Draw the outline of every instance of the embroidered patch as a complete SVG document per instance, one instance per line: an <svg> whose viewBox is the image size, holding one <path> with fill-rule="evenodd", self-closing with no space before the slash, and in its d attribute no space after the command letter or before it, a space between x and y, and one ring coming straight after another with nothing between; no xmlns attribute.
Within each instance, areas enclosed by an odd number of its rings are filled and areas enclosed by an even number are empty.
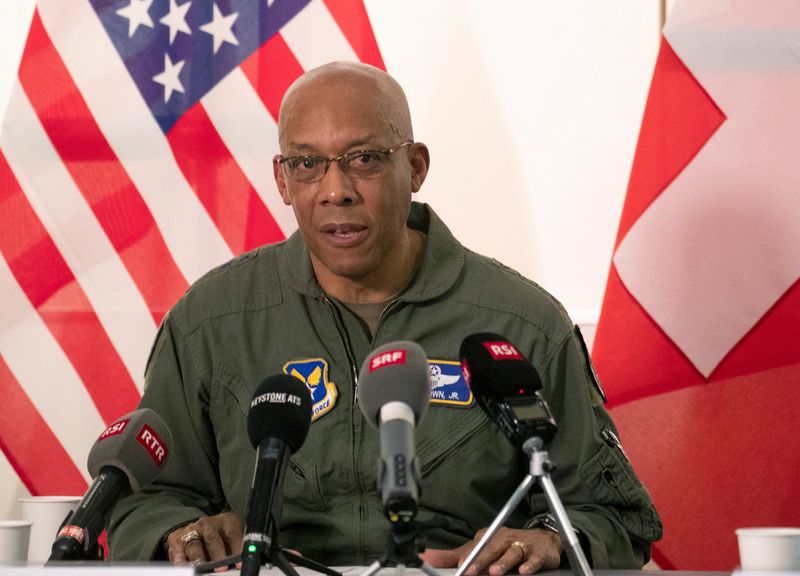
<svg viewBox="0 0 800 576"><path fill-rule="evenodd" d="M300 379L305 382L311 394L312 406L312 422L321 417L332 409L336 402L338 392L334 383L328 380L328 362L321 358L313 358L287 362L282 369L286 374Z"/></svg>
<svg viewBox="0 0 800 576"><path fill-rule="evenodd" d="M473 400L472 393L462 374L459 362L440 360L428 360L431 379L431 403L443 404L454 406L466 406L471 405Z"/></svg>

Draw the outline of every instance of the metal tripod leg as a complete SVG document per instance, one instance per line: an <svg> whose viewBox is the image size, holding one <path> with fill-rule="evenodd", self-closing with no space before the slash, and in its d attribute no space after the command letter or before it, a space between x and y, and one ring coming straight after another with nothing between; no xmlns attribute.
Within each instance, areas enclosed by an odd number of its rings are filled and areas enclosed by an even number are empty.
<svg viewBox="0 0 800 576"><path fill-rule="evenodd" d="M529 472L525 477L462 565L457 571L455 576L462 576L499 528L508 518L522 499L528 492L535 479L539 480L547 499L550 510L555 515L560 535L565 545L565 549L573 573L577 576L591 576L592 572L581 547L577 536L568 517L548 472L552 468L547 451L542 450L543 442L539 437L533 437L528 439L523 445L523 451L530 457L530 465Z"/></svg>
<svg viewBox="0 0 800 576"><path fill-rule="evenodd" d="M418 537L421 529L433 527L430 522L425 525L412 522L409 526L400 526L393 524L391 530L387 536L386 550L381 558L372 563L360 576L373 576L384 567L396 567L399 576L404 576L406 567L418 568L430 576L440 576L436 570L418 556L421 549L418 545Z"/></svg>
<svg viewBox="0 0 800 576"><path fill-rule="evenodd" d="M477 544L472 550L464 562L454 575L457 576L462 576L472 563L477 556L485 547L491 538L514 511L522 499L528 492L534 481L534 477L528 473L523 479L521 483L501 510Z"/></svg>

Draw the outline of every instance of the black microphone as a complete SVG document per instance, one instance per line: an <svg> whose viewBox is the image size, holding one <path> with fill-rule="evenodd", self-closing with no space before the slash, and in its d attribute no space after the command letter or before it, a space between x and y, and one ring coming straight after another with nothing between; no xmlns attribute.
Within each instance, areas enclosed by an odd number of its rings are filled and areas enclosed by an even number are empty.
<svg viewBox="0 0 800 576"><path fill-rule="evenodd" d="M548 406L538 391L542 386L540 377L534 366L523 356L515 346L503 337L493 333L477 333L469 336L463 340L460 349L462 372L478 403L515 446L521 447L528 438L539 437L545 445L550 443L558 430Z"/></svg>
<svg viewBox="0 0 800 576"><path fill-rule="evenodd" d="M88 469L93 481L83 498L59 531L47 563L72 560L102 559L103 553L97 542L104 526L104 516L121 496L130 490L136 492L155 479L161 470L169 455L168 445L172 443L172 436L166 424L153 410L142 408L122 417L106 428L92 447L88 459Z"/></svg>
<svg viewBox="0 0 800 576"><path fill-rule="evenodd" d="M534 478L539 480L551 511L555 514L557 530L564 543L564 548L574 573L580 576L591 576L592 572L573 527L549 474L554 467L543 447L551 442L557 431L557 426L547 404L538 391L543 387L538 372L513 344L495 333L477 333L464 338L460 348L462 372L478 403L514 445L524 451L530 458L530 471L457 571L455 576L462 576L499 527L510 515L527 492Z"/></svg>
<svg viewBox="0 0 800 576"><path fill-rule="evenodd" d="M248 418L248 434L252 445L257 451L256 464L247 506L247 515L243 540L241 575L246 576L258 575L261 567L269 558L279 522L282 503L281 493L288 457L302 446L307 436L311 420L311 400L309 391L305 383L294 377L281 374L269 377L262 382L252 396Z"/></svg>
<svg viewBox="0 0 800 576"><path fill-rule="evenodd" d="M420 473L415 451L414 428L426 411L430 399L431 389L430 375L426 355L420 346L413 342L399 341L384 345L374 350L367 358L362 366L359 377L358 399L361 409L369 423L380 431L380 456L378 480L378 491L386 517L392 522L411 522L416 515L420 491Z"/></svg>

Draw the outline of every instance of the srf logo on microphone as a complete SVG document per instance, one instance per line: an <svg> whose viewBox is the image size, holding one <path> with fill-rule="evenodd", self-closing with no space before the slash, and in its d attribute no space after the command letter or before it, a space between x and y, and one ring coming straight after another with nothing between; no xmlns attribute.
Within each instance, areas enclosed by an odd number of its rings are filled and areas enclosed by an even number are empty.
<svg viewBox="0 0 800 576"><path fill-rule="evenodd" d="M496 342L482 342L483 345L488 351L494 360L525 360L522 355L511 343L503 341L498 341Z"/></svg>
<svg viewBox="0 0 800 576"><path fill-rule="evenodd" d="M166 446L155 431L148 425L144 424L139 432L137 436L137 440L150 454L157 466L161 466L165 460L168 454Z"/></svg>
<svg viewBox="0 0 800 576"><path fill-rule="evenodd" d="M98 442L105 440L111 437L122 433L130 420L131 419L125 419L114 423L105 429L100 436L97 441Z"/></svg>
<svg viewBox="0 0 800 576"><path fill-rule="evenodd" d="M370 373L378 369L391 365L401 365L406 363L406 350L401 349L384 352L371 358L369 366L369 371Z"/></svg>

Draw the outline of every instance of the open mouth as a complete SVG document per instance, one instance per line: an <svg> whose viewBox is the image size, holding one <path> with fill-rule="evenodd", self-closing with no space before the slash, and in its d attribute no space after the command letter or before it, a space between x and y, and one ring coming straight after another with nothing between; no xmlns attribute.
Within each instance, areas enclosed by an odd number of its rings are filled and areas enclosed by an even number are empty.
<svg viewBox="0 0 800 576"><path fill-rule="evenodd" d="M363 225L353 224L330 224L322 227L321 232L334 242L338 244L347 244L357 241L365 234L367 227Z"/></svg>

